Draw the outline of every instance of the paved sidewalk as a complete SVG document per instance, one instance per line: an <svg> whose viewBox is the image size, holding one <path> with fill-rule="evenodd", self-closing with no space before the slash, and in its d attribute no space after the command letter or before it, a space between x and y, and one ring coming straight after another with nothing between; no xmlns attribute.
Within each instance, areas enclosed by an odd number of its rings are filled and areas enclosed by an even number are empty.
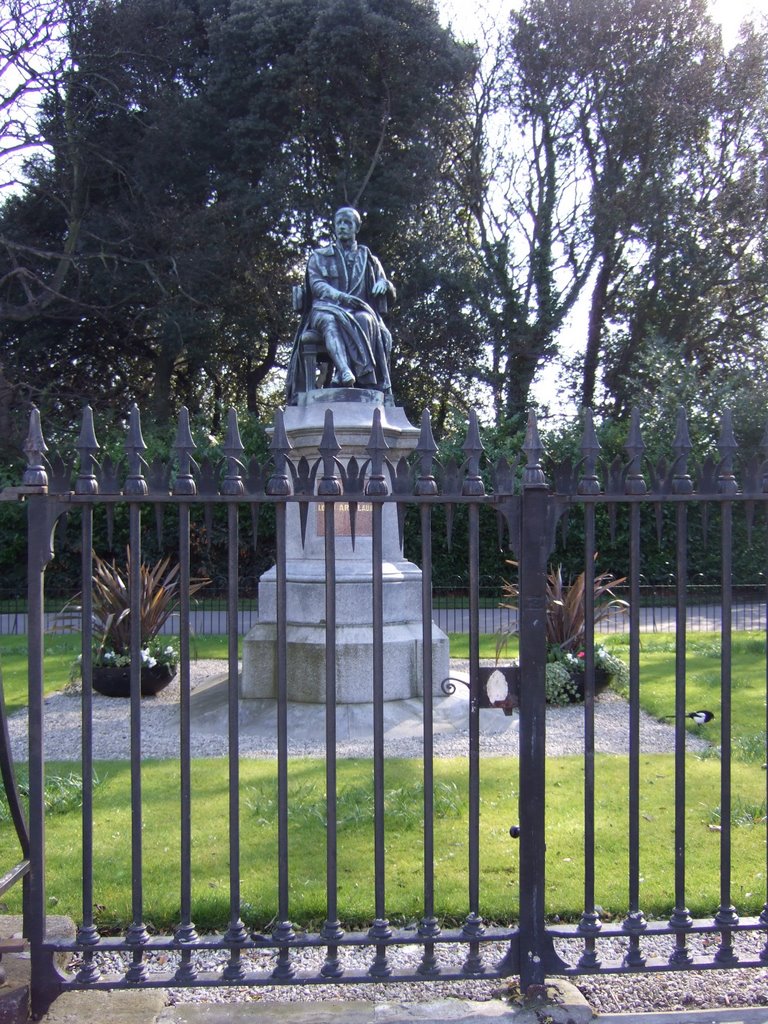
<svg viewBox="0 0 768 1024"><path fill-rule="evenodd" d="M594 1024L768 1024L768 1008L728 1009L685 1011L677 1011L661 1013L642 1013L599 1015L593 1018Z"/></svg>
<svg viewBox="0 0 768 1024"><path fill-rule="evenodd" d="M443 999L430 1003L383 1003L361 1002L291 1003L186 1004L165 1008L162 993L133 993L127 992L72 994L62 996L43 1020L43 1024L244 1024L256 1021L260 1024L610 1024L768 1024L768 1009L728 1009L678 1012L595 1015L574 987L565 982L557 986L556 1001L543 1001L527 1007L513 1007L500 1000L481 1002Z"/></svg>

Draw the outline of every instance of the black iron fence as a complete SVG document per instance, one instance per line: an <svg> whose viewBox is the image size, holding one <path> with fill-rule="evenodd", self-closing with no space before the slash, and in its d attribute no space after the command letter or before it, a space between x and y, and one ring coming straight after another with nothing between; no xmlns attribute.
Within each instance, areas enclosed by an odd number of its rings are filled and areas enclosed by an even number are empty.
<svg viewBox="0 0 768 1024"><path fill-rule="evenodd" d="M638 590L640 603L639 626L642 632L676 632L676 586L674 581L663 585L640 584ZM720 586L695 584L685 586L686 614L686 628L692 632L718 632L721 628L722 594ZM765 584L745 584L732 586L733 629L739 631L765 631L766 625ZM469 633L469 588L465 586L433 588L434 619L448 633ZM486 634L517 630L517 611L504 607L508 602L499 586L479 587L480 632ZM596 632L604 634L629 632L629 621L626 615L616 613L596 623ZM612 586L612 592L620 599L627 600L630 595L629 586Z"/></svg>
<svg viewBox="0 0 768 1024"><path fill-rule="evenodd" d="M554 474L554 490L545 479L535 421L531 418L520 467L502 462L492 468L490 494L481 475L482 444L472 416L461 467L438 467L427 416L410 462L390 462L377 410L368 446L347 461L335 438L331 415L316 457L294 458L278 416L269 465L246 471L235 416L231 416L220 468L202 474L192 466L193 443L182 417L175 446L176 468L154 484L145 480L138 412L133 408L126 445L127 475L119 484L99 470L91 420L86 414L78 442L80 470L74 482L52 479L36 413L25 449L29 464L22 485L2 498L27 502L29 530L27 625L29 660L29 867L25 930L31 946L34 1012L40 1013L61 992L75 988L276 984L519 976L524 988L557 974L761 966L768 956L739 952L741 934L768 930L767 864L760 877L742 878L734 847L731 730L733 692L731 636L740 627L732 582L733 518L740 514L764 537L768 482L765 464L753 466L739 482L733 472L735 446L727 417L717 461L705 461L689 474L690 443L681 417L670 467L646 472L639 425L633 420L625 465L603 468L589 418L578 471ZM177 819L179 924L172 933L150 934L145 917L152 898L146 871L142 743L144 717L138 657L131 663L130 872L131 923L114 935L99 926L101 874L94 869L92 630L89 588L85 587L83 619L81 910L75 942L56 942L46 930L50 868L46 858L44 669L45 577L54 525L62 513L77 508L82 522L82 580L92 580L93 509L121 503L128 509L131 551L140 553L143 522L159 508L177 517L182 585L178 635L181 650ZM227 611L229 645L228 794L221 812L228 859L228 905L216 932L200 934L195 924L196 900L189 668L191 605L184 583L190 579L190 523L201 508L214 503L226 507L230 546ZM270 505L278 524L275 599L277 826L273 854L279 868L271 925L245 925L242 865L251 848L241 826L238 666L238 521ZM423 789L422 908L414 927L394 927L400 916L397 892L391 892L386 785L382 536L385 510L394 505L400 527L406 505L418 506L421 542L422 757L415 764ZM293 508L303 536L316 523L325 551L325 920L315 931L298 929L290 917L294 887L289 822L288 642L287 524ZM566 511L584 518L585 603L583 848L580 863L571 865L582 881L580 907L571 924L547 886L547 835L558 823L548 819L546 780L546 573L558 521ZM373 871L370 921L364 930L347 929L339 873L336 711L336 550L340 535L354 540L356 510L364 502L369 519L371 604ZM434 719L433 636L432 548L453 538L432 536L431 515L437 505L466 509L467 608L470 700L467 704L465 774L468 810L463 848L465 897L449 925L436 912ZM519 705L520 758L509 765L509 791L517 794L518 812L506 866L511 880L508 911L488 921L480 882L485 838L499 824L480 808L484 710L495 701L483 688L478 645L483 621L479 573L480 518L498 516L518 565L519 669L509 703ZM696 621L698 603L689 591L687 513L691 501L715 505L722 575L715 615L720 639L718 705L721 727L719 753L718 898L707 918L693 918L688 907L686 808L690 799L686 745L686 634ZM667 916L649 921L643 909L644 873L640 838L647 816L640 741L641 631L646 628L640 522L663 502L674 508L675 584L671 592L675 623L673 834L655 836L651 861L663 843L672 849ZM629 547L627 805L622 847L627 863L611 863L611 874L625 872L626 903L621 916L603 920L597 850L600 791L595 750L595 514L600 505L626 520ZM297 954L307 947L324 950L323 966L307 975L297 968ZM744 916L737 903L758 888L764 901L760 916ZM612 960L600 949L603 938L622 937L624 952ZM70 951L79 957L76 971L62 975L55 954ZM216 970L199 968L197 954L215 951L224 958ZM643 945L649 935L666 941L666 953L650 958ZM163 951L170 967L149 970L148 957ZM391 956L394 947L414 951L407 967ZM693 952L692 936L714 937L703 953ZM465 950L460 966L443 954L447 946ZM130 648L137 656L141 639L134 624ZM121 972L103 954L124 954ZM131 604L132 622L138 622L138 597ZM651 604L651 623L661 613Z"/></svg>
<svg viewBox="0 0 768 1024"><path fill-rule="evenodd" d="M676 628L676 589L673 581L661 585L641 584L638 589L640 597L640 629L644 632L674 632ZM470 631L469 587L464 583L448 587L433 586L433 620L446 633L466 634ZM721 625L722 594L720 586L701 584L686 585L687 630L694 632L719 632ZM763 631L766 627L765 584L747 583L732 586L733 628L738 631ZM226 635L228 631L227 591L215 591L208 587L204 598L190 598L190 626L194 635ZM506 607L502 587L479 586L479 627L482 635L517 630L517 611ZM0 590L0 636L27 635L27 594ZM74 595L47 590L44 627L47 632L62 629L62 610ZM254 595L238 596L238 633L245 634L259 621L258 600ZM596 623L597 633L626 633L630 628L625 615L617 614ZM179 615L175 612L162 628L162 634L176 636L179 630ZM626 585L611 588L619 598L627 599L630 593ZM79 629L79 621L70 618L73 628Z"/></svg>

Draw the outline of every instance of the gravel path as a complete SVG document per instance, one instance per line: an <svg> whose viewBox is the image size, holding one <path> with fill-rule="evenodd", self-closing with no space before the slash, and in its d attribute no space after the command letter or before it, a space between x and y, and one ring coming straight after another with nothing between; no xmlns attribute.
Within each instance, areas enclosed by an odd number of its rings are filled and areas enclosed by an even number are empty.
<svg viewBox="0 0 768 1024"><path fill-rule="evenodd" d="M574 977L570 979L580 991L595 1013L634 1013L763 1006L768 1005L768 967L740 969ZM516 977L507 980L478 978L457 981L395 982L386 984L306 985L199 988L168 988L167 1003L292 1003L348 1001L383 1003L428 1003L447 998L482 1001L519 995ZM308 972L316 976L323 962L324 950L296 950L292 956L297 972ZM414 970L421 952L413 947L392 947L387 954L394 970ZM466 946L440 947L437 952L444 969L459 969L466 956ZM255 951L243 955L246 968L270 973L274 965L274 954ZM147 957L150 972L173 972L179 963L178 954L171 953ZM124 973L130 962L127 954L106 954L99 957L99 967L106 972ZM658 956L665 960L670 951L670 939L650 938L643 940L642 950L649 959ZM627 943L619 939L607 939L597 942L603 960L621 960ZM227 962L226 953L195 954L198 970L221 970ZM740 935L737 946L745 954L757 955L765 942L764 935ZM714 936L691 937L691 950L711 957L718 943ZM505 945L484 945L483 956L490 965L505 955ZM579 950L556 941L557 952L571 963L578 958ZM353 951L340 949L341 962L349 963ZM369 964L372 958L372 950L363 951ZM76 970L80 963L76 959L71 969Z"/></svg>
<svg viewBox="0 0 768 1024"><path fill-rule="evenodd" d="M142 701L142 755L148 758L173 758L179 755L179 683L177 677L163 692ZM99 759L128 759L130 755L130 701L94 694L93 709L94 758ZM62 760L80 759L80 696L77 692L55 693L45 699L46 749ZM466 756L467 747L467 690L459 685L454 696L435 698L438 721L433 745L437 757ZM596 752L621 754L626 752L629 720L628 704L609 690L597 697L595 713ZM583 704L547 709L547 755L583 754ZM519 751L518 718L495 710L481 711L482 754L487 755L517 755ZM289 715L289 752L295 756L316 756L325 753L321 706L294 706L296 732L292 735ZM423 754L418 702L413 702L413 716L404 724L390 724L385 735L387 756L417 757ZM213 721L192 721L192 757L227 756L226 726L222 711ZM264 721L241 725L240 752L242 757L275 757L277 752L275 731L265 711ZM641 751L667 753L674 751L674 728L642 712L640 725ZM340 757L370 757L370 713L357 707L348 711L368 715L357 736L353 718L348 726L351 737L339 739L337 751ZM191 663L192 692L212 680L227 678L227 661L204 661ZM26 760L27 711L19 712L8 721L14 758ZM689 733L687 739L689 751L704 750L708 742ZM454 677L467 670L466 662L454 661L450 667ZM251 708L246 706L244 714L251 714ZM260 703L245 701L244 706Z"/></svg>
<svg viewBox="0 0 768 1024"><path fill-rule="evenodd" d="M595 1012L679 1011L688 1009L768 1005L768 967L733 971L692 971L648 975L634 974L573 979ZM430 1001L447 996L487 1001L508 990L503 981L481 980L412 984L230 988L168 990L168 1002L292 1002L314 1000ZM178 681L174 681L166 690L142 703L142 747L146 757L173 757L178 755ZM94 695L94 754L98 759L128 757L129 702ZM58 758L79 758L79 695L59 693L45 699L47 748ZM596 700L596 735L599 752L626 753L628 718L627 702L608 691ZM583 752L583 707L575 706L547 709L547 752L552 756ZM495 711L482 713L482 747L484 754L518 754L517 719ZM641 745L644 752L671 752L674 748L674 728L642 714ZM436 756L464 755L467 743L466 729L459 726L435 737ZM273 737L242 732L241 750L244 757L273 757L276 751ZM226 676L227 662L201 662L191 665L193 691L213 678ZM220 756L226 753L226 736L204 734L194 740L193 756ZM407 735L386 739L389 756L418 756L421 752L421 738ZM20 712L9 721L14 757L26 757L26 713ZM757 956L766 940L760 933L739 934L738 947L743 956ZM642 941L645 955L666 959L670 951L669 939L649 938ZM604 960L621 960L626 943L619 939L603 939L599 943ZM341 742L340 756L370 756L370 740ZM321 952L306 950L298 953L298 968L318 971ZM692 949L711 955L716 936L692 937ZM303 738L299 754L323 754L322 735L315 742ZM174 954L151 959L150 969L168 971L174 964ZM104 957L103 970L122 970L123 959L116 955ZM461 946L440 953L449 964L451 956L460 964L466 952ZM199 970L210 969L221 962L221 953L199 961ZM707 742L689 734L689 750L703 749ZM566 960L578 958L578 950L559 945ZM392 953L394 963L413 954L401 947ZM453 662L452 673L459 674L467 665Z"/></svg>

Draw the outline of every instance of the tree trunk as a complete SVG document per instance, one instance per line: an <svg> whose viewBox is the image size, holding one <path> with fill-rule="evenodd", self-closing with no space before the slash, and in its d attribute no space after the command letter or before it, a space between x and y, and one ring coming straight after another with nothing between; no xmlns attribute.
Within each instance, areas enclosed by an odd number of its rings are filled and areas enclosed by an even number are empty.
<svg viewBox="0 0 768 1024"><path fill-rule="evenodd" d="M175 365L175 359L161 343L158 349L155 361L154 376L150 406L154 422L161 425L167 424L171 418L171 397L173 393L173 373Z"/></svg>
<svg viewBox="0 0 768 1024"><path fill-rule="evenodd" d="M613 245L604 249L593 291L589 316L587 342L585 353L582 398L582 406L592 408L594 401L603 326L606 314L608 290L615 263Z"/></svg>

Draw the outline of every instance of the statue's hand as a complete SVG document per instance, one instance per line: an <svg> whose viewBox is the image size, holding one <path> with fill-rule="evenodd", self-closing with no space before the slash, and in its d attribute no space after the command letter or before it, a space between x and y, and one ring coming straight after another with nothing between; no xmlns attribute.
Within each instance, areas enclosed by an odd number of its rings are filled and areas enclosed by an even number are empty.
<svg viewBox="0 0 768 1024"><path fill-rule="evenodd" d="M372 289L372 293L375 295L379 295L383 294L387 292L389 287L388 283L385 279L381 278L374 283Z"/></svg>

